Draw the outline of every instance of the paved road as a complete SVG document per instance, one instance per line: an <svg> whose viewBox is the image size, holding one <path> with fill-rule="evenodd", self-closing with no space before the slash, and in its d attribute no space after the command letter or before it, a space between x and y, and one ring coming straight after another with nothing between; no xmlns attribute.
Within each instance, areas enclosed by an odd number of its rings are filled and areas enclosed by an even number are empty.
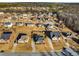
<svg viewBox="0 0 79 59"><path fill-rule="evenodd" d="M63 54L68 52L61 53L63 52L31 52L29 53L0 53L0 57L1 56L73 56L71 55L67 54L69 55L65 54L67 55ZM77 55L72 55L74 56L79 56L76 52L75 54ZM69 48L69 50L70 50L70 49ZM71 51L72 51L72 50L71 49Z"/></svg>

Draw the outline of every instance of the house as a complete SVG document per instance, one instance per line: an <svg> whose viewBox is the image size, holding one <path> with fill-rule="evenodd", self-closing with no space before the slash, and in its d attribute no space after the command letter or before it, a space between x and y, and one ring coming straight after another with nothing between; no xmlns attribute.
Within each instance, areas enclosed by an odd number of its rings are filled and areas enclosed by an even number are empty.
<svg viewBox="0 0 79 59"><path fill-rule="evenodd" d="M5 40L5 41L9 39L10 39L10 37L12 33L13 32L3 32L0 38L0 40Z"/></svg>
<svg viewBox="0 0 79 59"><path fill-rule="evenodd" d="M26 26L35 26L35 24L31 23L25 23Z"/></svg>
<svg viewBox="0 0 79 59"><path fill-rule="evenodd" d="M28 42L27 34L23 33L19 33L15 41L15 43L23 43Z"/></svg>
<svg viewBox="0 0 79 59"><path fill-rule="evenodd" d="M44 37L40 35L35 34L34 33L32 37L35 43L43 43Z"/></svg>
<svg viewBox="0 0 79 59"><path fill-rule="evenodd" d="M0 15L4 14L4 12L0 12Z"/></svg>
<svg viewBox="0 0 79 59"><path fill-rule="evenodd" d="M6 27L12 27L13 25L13 23L11 22L5 22L2 24Z"/></svg>
<svg viewBox="0 0 79 59"><path fill-rule="evenodd" d="M63 48L63 49L62 53L66 56L72 56L71 53L70 53L65 49L67 48Z"/></svg>
<svg viewBox="0 0 79 59"><path fill-rule="evenodd" d="M22 22L16 22L16 25L19 26L23 26L25 24Z"/></svg>
<svg viewBox="0 0 79 59"><path fill-rule="evenodd" d="M39 23L34 24L38 27L44 27L44 25L45 24Z"/></svg>
<svg viewBox="0 0 79 59"><path fill-rule="evenodd" d="M47 36L52 40L58 40L56 39L60 37L60 32L55 32L49 31L45 31L46 36Z"/></svg>
<svg viewBox="0 0 79 59"><path fill-rule="evenodd" d="M27 18L27 14L23 14L23 18Z"/></svg>
<svg viewBox="0 0 79 59"><path fill-rule="evenodd" d="M72 33L68 32L62 32L62 33L65 37L70 36L71 36Z"/></svg>

